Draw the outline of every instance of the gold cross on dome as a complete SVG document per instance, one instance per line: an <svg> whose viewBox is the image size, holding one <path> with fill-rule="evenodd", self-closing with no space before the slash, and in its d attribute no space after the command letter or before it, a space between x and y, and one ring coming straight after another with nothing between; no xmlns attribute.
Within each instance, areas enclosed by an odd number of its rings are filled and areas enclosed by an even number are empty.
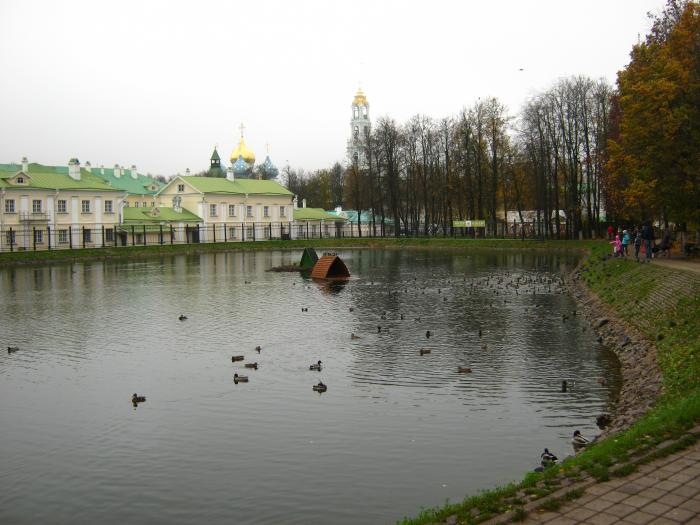
<svg viewBox="0 0 700 525"><path fill-rule="evenodd" d="M242 121L239 127L241 135L241 138L243 138L243 135L245 127Z"/></svg>
<svg viewBox="0 0 700 525"><path fill-rule="evenodd" d="M270 144L268 143L266 143L266 154L269 155L270 149Z"/></svg>

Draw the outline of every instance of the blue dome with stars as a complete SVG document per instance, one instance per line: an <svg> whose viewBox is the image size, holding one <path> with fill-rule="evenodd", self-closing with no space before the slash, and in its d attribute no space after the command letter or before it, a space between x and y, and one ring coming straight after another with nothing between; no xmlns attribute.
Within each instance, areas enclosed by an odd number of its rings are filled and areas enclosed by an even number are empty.
<svg viewBox="0 0 700 525"><path fill-rule="evenodd" d="M267 155L262 165L260 165L260 169L264 175L265 179L269 180L277 178L279 172L278 168L275 167L270 158L269 155Z"/></svg>
<svg viewBox="0 0 700 525"><path fill-rule="evenodd" d="M250 177L251 171L251 167L243 158L241 154L232 166L233 172L236 177L246 178Z"/></svg>

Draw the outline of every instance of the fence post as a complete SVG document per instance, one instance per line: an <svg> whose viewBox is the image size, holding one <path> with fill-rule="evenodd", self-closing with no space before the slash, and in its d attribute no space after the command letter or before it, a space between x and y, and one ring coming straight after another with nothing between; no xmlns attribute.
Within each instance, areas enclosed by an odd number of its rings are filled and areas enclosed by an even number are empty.
<svg viewBox="0 0 700 525"><path fill-rule="evenodd" d="M244 242L245 242L245 229L243 221L241 224L241 241Z"/></svg>
<svg viewBox="0 0 700 525"><path fill-rule="evenodd" d="M135 246L135 228L132 224L131 228L132 238L132 246Z"/></svg>
<svg viewBox="0 0 700 525"><path fill-rule="evenodd" d="M164 241L163 240L163 227L161 223L159 226L159 244L162 245L163 245Z"/></svg>
<svg viewBox="0 0 700 525"><path fill-rule="evenodd" d="M15 242L14 235L15 235L13 230L10 226L9 230L10 244L10 251L13 252L14 250L14 240Z"/></svg>
<svg viewBox="0 0 700 525"><path fill-rule="evenodd" d="M84 250L85 248L85 228L83 225L81 228L82 246Z"/></svg>
<svg viewBox="0 0 700 525"><path fill-rule="evenodd" d="M114 247L116 247L118 246L117 235L117 226L115 223L113 226L113 239Z"/></svg>
<svg viewBox="0 0 700 525"><path fill-rule="evenodd" d="M170 226L170 244L172 245L174 241L173 240L174 235L173 234L173 227L171 223Z"/></svg>
<svg viewBox="0 0 700 525"><path fill-rule="evenodd" d="M104 249L105 245L105 228L103 224L101 228L102 230L102 246Z"/></svg>
<svg viewBox="0 0 700 525"><path fill-rule="evenodd" d="M49 225L47 225L47 245L49 252L51 249L51 230Z"/></svg>
<svg viewBox="0 0 700 525"><path fill-rule="evenodd" d="M307 219L306 226L306 239L309 239L309 222Z"/></svg>
<svg viewBox="0 0 700 525"><path fill-rule="evenodd" d="M224 243L227 243L227 225L224 223L223 227Z"/></svg>
<svg viewBox="0 0 700 525"><path fill-rule="evenodd" d="M257 223L253 222L253 242L257 241L256 240L256 229Z"/></svg>
<svg viewBox="0 0 700 525"><path fill-rule="evenodd" d="M68 229L69 237L69 248L71 249L73 248L72 241L72 225L69 225Z"/></svg>
<svg viewBox="0 0 700 525"><path fill-rule="evenodd" d="M216 225L214 222L212 225L213 239L213 243L216 243Z"/></svg>
<svg viewBox="0 0 700 525"><path fill-rule="evenodd" d="M145 223L143 226L143 245L146 246L147 242L146 227Z"/></svg>
<svg viewBox="0 0 700 525"><path fill-rule="evenodd" d="M269 223L269 234L268 239L271 240L272 238L272 225L273 224Z"/></svg>
<svg viewBox="0 0 700 525"><path fill-rule="evenodd" d="M36 228L34 227L32 228L33 234L33 251L36 251Z"/></svg>
<svg viewBox="0 0 700 525"><path fill-rule="evenodd" d="M187 244L189 244L189 225L185 225L186 241Z"/></svg>

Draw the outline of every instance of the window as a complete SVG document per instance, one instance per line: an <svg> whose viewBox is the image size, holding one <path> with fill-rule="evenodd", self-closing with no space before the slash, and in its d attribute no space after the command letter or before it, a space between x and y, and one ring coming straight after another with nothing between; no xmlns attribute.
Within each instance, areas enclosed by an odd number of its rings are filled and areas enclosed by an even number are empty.
<svg viewBox="0 0 700 525"><path fill-rule="evenodd" d="M151 207L155 207L155 201L152 201L150 204Z"/></svg>
<svg viewBox="0 0 700 525"><path fill-rule="evenodd" d="M61 244L67 244L68 242L68 231L65 229L60 229L62 230L58 230L58 243Z"/></svg>
<svg viewBox="0 0 700 525"><path fill-rule="evenodd" d="M19 178L18 176L16 180L17 184L24 184L24 178L20 176Z"/></svg>
<svg viewBox="0 0 700 525"><path fill-rule="evenodd" d="M264 217L268 217L270 216L269 211L269 206L264 206L263 209L263 213Z"/></svg>
<svg viewBox="0 0 700 525"><path fill-rule="evenodd" d="M105 213L113 213L113 201L111 200L105 200L104 203L104 209Z"/></svg>
<svg viewBox="0 0 700 525"><path fill-rule="evenodd" d="M15 235L16 231L10 231L6 232L6 243L9 245L14 245L16 242Z"/></svg>
<svg viewBox="0 0 700 525"><path fill-rule="evenodd" d="M246 205L246 216L250 218L254 217L253 216L252 206L248 205L247 207Z"/></svg>
<svg viewBox="0 0 700 525"><path fill-rule="evenodd" d="M280 217L286 217L286 210L285 206L280 206L279 213L280 213Z"/></svg>
<svg viewBox="0 0 700 525"><path fill-rule="evenodd" d="M236 206L233 204L229 204L228 207L228 215L231 217L235 217L236 215Z"/></svg>
<svg viewBox="0 0 700 525"><path fill-rule="evenodd" d="M215 204L210 204L210 206L209 213L210 217L216 217L217 215L217 205Z"/></svg>
<svg viewBox="0 0 700 525"><path fill-rule="evenodd" d="M254 230L253 226L247 226L246 229L246 240L248 240L252 241L254 237Z"/></svg>
<svg viewBox="0 0 700 525"><path fill-rule="evenodd" d="M143 244L143 234L141 233L136 233L135 236L135 244Z"/></svg>
<svg viewBox="0 0 700 525"><path fill-rule="evenodd" d="M82 200L81 203L82 214L86 214L90 213L90 200Z"/></svg>
<svg viewBox="0 0 700 525"><path fill-rule="evenodd" d="M42 211L42 201L40 200L33 200L32 203L32 212L35 213L41 213Z"/></svg>
<svg viewBox="0 0 700 525"><path fill-rule="evenodd" d="M128 201L124 201L124 207L127 208L130 206Z"/></svg>
<svg viewBox="0 0 700 525"><path fill-rule="evenodd" d="M236 228L234 227L229 227L228 231L229 237L229 239L234 240L236 239Z"/></svg>
<svg viewBox="0 0 700 525"><path fill-rule="evenodd" d="M114 240L114 230L111 228L105 230L105 241L108 242L113 242Z"/></svg>
<svg viewBox="0 0 700 525"><path fill-rule="evenodd" d="M315 236L317 232L317 225L313 224L315 225L311 225L311 232L312 236Z"/></svg>
<svg viewBox="0 0 700 525"><path fill-rule="evenodd" d="M300 225L302 224L298 225L298 237L302 237L303 238L305 234L305 229L304 225Z"/></svg>
<svg viewBox="0 0 700 525"><path fill-rule="evenodd" d="M91 229L83 229L83 242L86 243L90 243L92 242Z"/></svg>
<svg viewBox="0 0 700 525"><path fill-rule="evenodd" d="M353 133L354 139L359 139L359 127L355 125Z"/></svg>
<svg viewBox="0 0 700 525"><path fill-rule="evenodd" d="M354 106L353 109L353 116L354 118L358 118L359 112L359 108L356 106Z"/></svg>
<svg viewBox="0 0 700 525"><path fill-rule="evenodd" d="M67 201L62 199L61 200L57 200L57 213L61 213L62 214L67 213Z"/></svg>
<svg viewBox="0 0 700 525"><path fill-rule="evenodd" d="M41 230L34 230L33 235L35 244L39 244L43 243L43 231Z"/></svg>
<svg viewBox="0 0 700 525"><path fill-rule="evenodd" d="M15 200L13 199L9 199L5 200L5 213L15 213Z"/></svg>
<svg viewBox="0 0 700 525"><path fill-rule="evenodd" d="M183 184L178 184L177 189L178 192L184 192L185 190L185 185Z"/></svg>
<svg viewBox="0 0 700 525"><path fill-rule="evenodd" d="M136 201L134 204L134 206L135 208L139 208L140 206L140 202Z"/></svg>
<svg viewBox="0 0 700 525"><path fill-rule="evenodd" d="M147 206L148 208L148 204L147 201L145 201L142 203L142 207L146 208Z"/></svg>

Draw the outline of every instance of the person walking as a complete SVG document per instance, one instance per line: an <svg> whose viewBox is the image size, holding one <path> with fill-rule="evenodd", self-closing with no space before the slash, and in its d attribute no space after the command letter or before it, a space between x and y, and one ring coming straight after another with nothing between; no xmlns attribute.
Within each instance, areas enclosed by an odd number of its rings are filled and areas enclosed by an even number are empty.
<svg viewBox="0 0 700 525"><path fill-rule="evenodd" d="M644 241L645 255L645 259L647 263L651 263L652 253L652 247L654 239L654 235L653 228L650 221L646 221L642 228L642 240Z"/></svg>
<svg viewBox="0 0 700 525"><path fill-rule="evenodd" d="M642 241L642 237L641 228L637 227L635 231L634 243L635 253L635 258L638 263L639 261L639 254L641 247Z"/></svg>

